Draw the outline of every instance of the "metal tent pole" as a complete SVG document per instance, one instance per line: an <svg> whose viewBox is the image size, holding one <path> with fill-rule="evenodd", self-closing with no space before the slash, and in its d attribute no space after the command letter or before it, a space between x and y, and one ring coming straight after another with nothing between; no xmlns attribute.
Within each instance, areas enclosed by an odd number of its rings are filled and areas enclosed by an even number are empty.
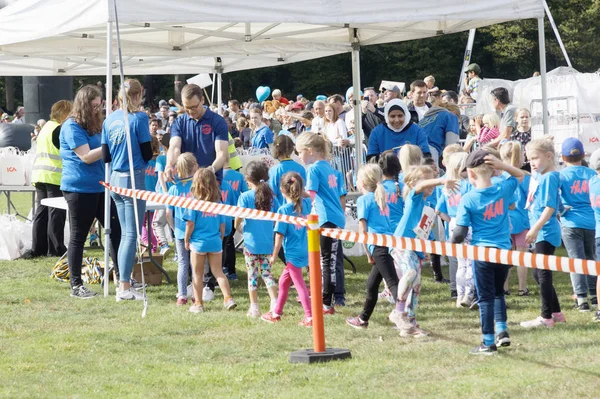
<svg viewBox="0 0 600 399"><path fill-rule="evenodd" d="M355 136L355 142L356 164L358 169L363 163L363 150L362 143L363 139L362 134L362 116L360 92L360 45L357 34L357 29L353 29L352 37L352 75L354 103L353 112L354 110Z"/></svg>
<svg viewBox="0 0 600 399"><path fill-rule="evenodd" d="M105 187L104 212L104 229L105 233L104 250L104 296L108 298L109 274L109 260L110 236L111 231L110 226L111 213L110 200L111 202L109 189ZM106 111L106 117L108 117L112 111L112 89L113 85L112 74L112 22L107 22L107 31L106 52L107 56L106 63L106 81L105 85ZM110 180L111 167L109 163L105 163L105 182L109 182Z"/></svg>
<svg viewBox="0 0 600 399"><path fill-rule="evenodd" d="M546 64L545 35L544 28L544 18L538 18L538 37L539 45L540 67L541 80L542 102L542 110L543 130L544 134L548 134L549 132L548 98L547 99Z"/></svg>

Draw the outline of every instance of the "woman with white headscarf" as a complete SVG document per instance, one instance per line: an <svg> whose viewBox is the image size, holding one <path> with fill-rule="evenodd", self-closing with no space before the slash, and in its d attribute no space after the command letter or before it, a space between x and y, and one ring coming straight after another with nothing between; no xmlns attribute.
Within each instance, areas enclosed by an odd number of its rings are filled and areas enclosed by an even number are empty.
<svg viewBox="0 0 600 399"><path fill-rule="evenodd" d="M367 159L375 157L378 158L380 154L388 150L397 150L405 144L411 144L419 146L424 156L430 156L430 150L426 135L418 125L412 123L408 109L404 102L398 99L395 99L388 102L384 109L385 123L377 126L371 131L368 144Z"/></svg>

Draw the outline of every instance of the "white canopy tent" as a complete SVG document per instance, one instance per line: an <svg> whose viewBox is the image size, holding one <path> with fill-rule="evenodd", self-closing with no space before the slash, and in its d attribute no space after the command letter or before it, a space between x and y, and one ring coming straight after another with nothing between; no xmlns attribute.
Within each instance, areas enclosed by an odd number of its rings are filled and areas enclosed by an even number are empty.
<svg viewBox="0 0 600 399"><path fill-rule="evenodd" d="M107 98L112 98L112 72L118 66L114 59L113 25L115 21L115 1L118 13L124 73L128 74L221 73L290 63L347 52L352 52L354 98L359 100L360 78L359 50L361 46L417 39L458 32L517 19L537 18L538 22L543 98L546 103L545 73L544 12L543 0L492 0L473 2L457 2L453 0L422 0L418 2L379 0L305 0L301 3L285 2L229 0L226 4L219 0L192 1L188 0L19 0L0 10L0 76L95 75L107 73ZM357 161L362 160L360 107L355 107L357 138Z"/></svg>

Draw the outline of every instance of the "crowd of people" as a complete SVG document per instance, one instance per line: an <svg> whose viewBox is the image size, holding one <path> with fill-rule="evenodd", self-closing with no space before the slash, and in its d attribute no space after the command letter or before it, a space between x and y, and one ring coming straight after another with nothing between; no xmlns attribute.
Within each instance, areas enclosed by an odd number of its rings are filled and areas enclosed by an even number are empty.
<svg viewBox="0 0 600 399"><path fill-rule="evenodd" d="M551 138L531 140L530 113L512 106L506 88L479 93L480 67L469 65L463 94L438 89L432 76L412 82L406 97L397 86L387 87L379 94L372 88L362 89L363 100L354 102L352 87L345 95L318 96L313 102L299 94L292 102L276 89L265 102L229 100L225 111L209 106L201 88L190 83L181 90L181 103L161 101L159 112L148 112L141 107L143 89L135 78L125 81L125 99L119 90L118 107L104 120L102 114L102 93L97 86L82 86L71 104L59 106L38 138L50 155L50 166L62 162L59 182L56 174L38 181L53 186L46 196L62 194L68 202L71 231L68 252L72 297L87 299L96 295L84 286L81 279L82 248L95 217L103 223L104 191L97 182L104 179L104 163L112 164L111 185L141 189L300 217L315 211L321 228L345 228L348 188L360 192L355 208L360 231L414 238L443 240L501 249L513 249L551 255L563 241L570 258L594 259L600 228L600 154L593 153L588 167L580 140L567 139L557 155ZM247 316L274 323L281 319L291 284L295 286L306 316L298 325L312 327L311 303L301 269L308 267L306 228L279 222L228 217L170 206L153 214L153 231L146 232L141 241L158 240L156 247L165 257L170 251L167 225L173 230L177 264L177 306L186 305L191 296L190 312L202 313L204 302L214 299L214 286L220 286L225 310L237 308L228 282L237 280L234 233L242 233L250 303ZM404 337L421 337L429 334L417 321L422 262L430 260L436 282L448 283L457 307L480 309L483 342L471 353L490 354L509 343L505 297L510 291L508 284L509 265L449 257L449 280L443 279L440 256L371 245L364 247L372 269L366 281L367 293L362 313L345 321L354 328L365 329L379 299L385 298L396 306L389 317ZM111 192L111 256L119 276L116 301L144 299L140 284L131 278L138 236L145 218L145 202ZM341 241L321 235L323 314L334 315L337 307L346 305ZM521 323L524 328L551 327L566 320L552 282L553 271L535 269L533 273L540 290L541 310L539 318ZM353 106L360 107L368 163L359 169L354 161L351 179L336 167L335 148L356 146ZM576 310L587 311L597 304L595 276L571 274ZM271 168L262 161L254 161L242 168L235 147L254 148L270 152L279 163ZM488 94L497 112L470 118L463 116L457 104L470 104ZM264 281L270 300L269 312L260 312L258 298L259 278ZM526 268L517 268L520 296L528 296ZM278 257L286 265L277 283L271 267ZM62 251L55 238L48 237L52 244L51 254ZM127 153L126 130L130 130L132 158ZM558 155L566 167L558 171Z"/></svg>

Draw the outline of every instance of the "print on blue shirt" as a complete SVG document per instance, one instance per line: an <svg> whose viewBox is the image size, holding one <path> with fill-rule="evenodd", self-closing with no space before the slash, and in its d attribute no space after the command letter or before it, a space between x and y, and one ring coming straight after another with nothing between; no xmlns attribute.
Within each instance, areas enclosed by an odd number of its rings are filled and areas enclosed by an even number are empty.
<svg viewBox="0 0 600 399"><path fill-rule="evenodd" d="M125 172L130 172L129 163L124 114L122 110L117 110L109 115L103 123L102 132L102 144L107 144L112 158L111 166L114 171ZM151 141L148 117L144 112L128 113L130 132L131 150L134 170L145 169L147 164L142 157L140 145ZM154 187L154 185L150 186L146 185L146 187Z"/></svg>
<svg viewBox="0 0 600 399"><path fill-rule="evenodd" d="M596 172L590 168L583 166L570 166L560 171L560 185L561 199L564 206L570 208L563 213L561 217L561 225L570 228L578 228L592 230L596 229L593 216L593 212L590 201L589 188L589 181L592 177L596 176Z"/></svg>
<svg viewBox="0 0 600 399"><path fill-rule="evenodd" d="M537 184L530 182L530 187L528 195L528 202L532 202L529 208L529 217L530 225L533 226L540 218L545 208L549 207L554 209L551 218L541 229L537 237L536 243L546 241L557 248L561 243L561 234L560 225L556 216L560 201L559 196L560 176L558 172L548 172L544 174L536 174L534 178Z"/></svg>
<svg viewBox="0 0 600 399"><path fill-rule="evenodd" d="M174 234L176 239L183 240L185 237L185 224L184 215L185 209L179 207L169 206L169 208L172 213L174 221L174 225L175 229ZM191 192L190 192L192 184L192 178L188 178L186 179L177 181L175 184L168 189L168 195L179 196L189 198L193 196Z"/></svg>
<svg viewBox="0 0 600 399"><path fill-rule="evenodd" d="M384 180L383 184L386 194L386 203L389 208L390 218L390 223L391 227L395 230L402 217L404 210L404 201L402 195L402 185L398 184L397 187L395 180Z"/></svg>
<svg viewBox="0 0 600 399"><path fill-rule="evenodd" d="M367 226L367 232L381 234L386 234L391 235L393 231L390 224L390 208L386 206L387 207L383 210L379 207L377 203L373 192L369 192L359 197L357 201L357 218L360 222L363 218L366 222ZM368 251L372 254L375 246L373 245L368 245Z"/></svg>
<svg viewBox="0 0 600 399"><path fill-rule="evenodd" d="M187 209L183 214L183 218L186 222L190 221L194 223L194 229L190 238L190 247L194 252L201 253L217 253L222 251L222 239L220 230L223 223L225 223L225 217L220 215L195 210Z"/></svg>
<svg viewBox="0 0 600 399"><path fill-rule="evenodd" d="M268 183L278 199L279 203L285 203L282 194L281 195L280 183L282 176L289 172L295 172L299 174L302 178L305 186L306 182L306 172L304 167L297 162L291 159L284 159L278 164L269 169L269 179Z"/></svg>
<svg viewBox="0 0 600 399"><path fill-rule="evenodd" d="M283 243L283 247L286 261L297 267L304 267L308 265L308 244L306 227L282 222L276 222L274 230L277 233L282 234L284 238ZM309 197L302 200L302 213L300 214L294 211L294 204L290 203L286 203L279 208L277 212L280 214L305 218L310 213L311 207L311 201Z"/></svg>
<svg viewBox="0 0 600 399"><path fill-rule="evenodd" d="M269 221L250 219L245 219L243 230L244 245L246 250L251 254L271 255L274 245L274 223ZM255 204L255 200L256 190L250 190L241 194L238 200L238 206L251 209L256 209ZM278 200L274 197L270 212L276 212L279 207Z"/></svg>
<svg viewBox="0 0 600 399"><path fill-rule="evenodd" d="M326 161L320 160L309 166L307 170L307 176L306 191L315 191L316 195L314 205L319 218L319 225L321 226L328 222L332 223L338 227L343 228L345 225L345 216L340 203L340 196L337 173Z"/></svg>
<svg viewBox="0 0 600 399"><path fill-rule="evenodd" d="M600 238L600 177L596 175L589 180L590 201L594 212L595 222L595 238Z"/></svg>

